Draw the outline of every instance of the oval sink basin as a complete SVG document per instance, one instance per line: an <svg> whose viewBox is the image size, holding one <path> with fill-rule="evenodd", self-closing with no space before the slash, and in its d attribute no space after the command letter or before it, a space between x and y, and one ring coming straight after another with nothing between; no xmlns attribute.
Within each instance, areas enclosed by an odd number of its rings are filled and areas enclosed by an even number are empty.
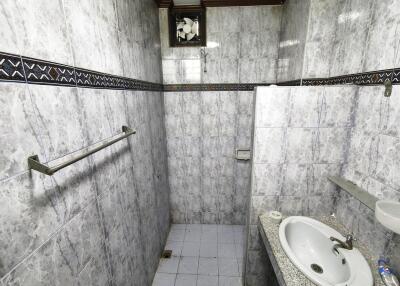
<svg viewBox="0 0 400 286"><path fill-rule="evenodd" d="M378 221L387 228L398 234L400 234L400 202L388 201L383 200L381 201L376 202L375 215Z"/></svg>
<svg viewBox="0 0 400 286"><path fill-rule="evenodd" d="M323 286L373 286L373 277L369 265L361 253L355 247L351 250L340 248L335 249L334 245L338 243L330 241L330 237L334 237L342 241L346 240L340 233L328 226L318 221L311 218L299 216L294 216L284 219L280 225L279 232L279 236L281 244L285 252L293 264L308 278L314 283Z"/></svg>

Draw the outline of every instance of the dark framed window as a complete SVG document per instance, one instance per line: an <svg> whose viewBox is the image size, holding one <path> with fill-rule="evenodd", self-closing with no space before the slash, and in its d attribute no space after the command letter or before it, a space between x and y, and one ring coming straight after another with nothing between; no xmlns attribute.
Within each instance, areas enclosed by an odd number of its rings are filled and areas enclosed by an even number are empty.
<svg viewBox="0 0 400 286"><path fill-rule="evenodd" d="M175 47L205 46L206 46L206 10L202 7L175 7L169 9L169 26L170 46Z"/></svg>

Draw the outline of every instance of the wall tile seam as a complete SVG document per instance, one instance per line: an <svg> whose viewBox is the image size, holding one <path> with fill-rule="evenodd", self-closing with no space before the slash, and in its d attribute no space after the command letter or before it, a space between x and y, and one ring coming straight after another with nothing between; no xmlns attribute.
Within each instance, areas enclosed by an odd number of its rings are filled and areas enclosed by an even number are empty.
<svg viewBox="0 0 400 286"><path fill-rule="evenodd" d="M48 238L41 244L33 250L28 254L19 262L0 278L0 280L4 279L6 277L15 270L21 265L23 265L25 261L29 259L37 253L41 248L58 235L70 224L87 209L91 206L94 205L98 205L99 201L100 201L105 198L108 194L109 193L105 192L98 194L97 189L97 184L95 184L95 188L96 188L94 197L90 200L87 204L80 208L80 210L61 225L58 228L48 235ZM120 179L126 173L122 173L119 177Z"/></svg>
<svg viewBox="0 0 400 286"><path fill-rule="evenodd" d="M303 84L304 71L305 67L304 64L306 55L305 51L306 51L307 42L308 32L310 28L311 17L312 1L314 0L308 0L309 2L308 12L307 17L307 22L306 33L304 41L305 41L303 46L302 49L301 68L300 82L300 86L304 85Z"/></svg>
<svg viewBox="0 0 400 286"><path fill-rule="evenodd" d="M366 66L366 56L368 45L369 41L370 43L371 35L371 31L372 23L375 17L376 9L375 10L376 5L376 1L372 0L372 7L371 11L373 11L374 12L370 13L368 26L367 31L366 42L364 47L363 48L362 58L361 65L363 71L365 70Z"/></svg>
<svg viewBox="0 0 400 286"><path fill-rule="evenodd" d="M97 198L97 196L91 200L83 209L82 207L78 213L77 213L67 221L50 234L49 235L45 241L33 250L28 254L19 262L14 266L0 278L1 282L2 281L14 271L22 265L28 260L32 257L44 246L54 239L70 224L86 209L90 207L92 204L96 204L98 203Z"/></svg>
<svg viewBox="0 0 400 286"><path fill-rule="evenodd" d="M67 16L66 12L65 3L66 0L61 0L63 17L64 19L64 23L66 28L68 45L69 51L71 55L72 59L72 63L73 63L75 67L76 64L75 55L74 51L72 47L71 33L70 28L67 21ZM75 74L75 82L77 82L76 73Z"/></svg>
<svg viewBox="0 0 400 286"><path fill-rule="evenodd" d="M331 70L333 66L333 57L330 57L329 64L328 77L329 77L333 76L331 74ZM332 43L335 43L337 38L337 33L336 33L338 25L338 21L335 21L335 30L334 28L335 33L333 39L332 38ZM340 9L340 5L336 5L336 15L339 15Z"/></svg>
<svg viewBox="0 0 400 286"><path fill-rule="evenodd" d="M154 153L154 143L153 141L154 139L152 135L152 128L151 123L150 125L151 119L150 112L147 112L147 122L148 128L150 131L150 147L151 159L152 171L153 169L152 176L152 183L151 181L152 189L155 193L156 192L155 183L155 176L157 176L156 167L155 168L154 158L155 154ZM160 248L164 242L162 241L161 237L160 227L158 224L158 217L157 220L157 232L159 236L160 239L159 240ZM149 101L150 97L146 97L146 103L148 110L149 108Z"/></svg>

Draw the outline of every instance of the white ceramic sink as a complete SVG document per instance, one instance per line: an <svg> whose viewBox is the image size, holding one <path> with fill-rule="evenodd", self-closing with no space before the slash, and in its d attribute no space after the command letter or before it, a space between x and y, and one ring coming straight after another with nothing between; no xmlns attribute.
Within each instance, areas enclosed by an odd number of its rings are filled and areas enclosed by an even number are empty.
<svg viewBox="0 0 400 286"><path fill-rule="evenodd" d="M400 204L399 202L389 201L381 200L383 201L378 201L376 204L375 211L375 215L378 221L387 228L399 234L400 234Z"/></svg>
<svg viewBox="0 0 400 286"><path fill-rule="evenodd" d="M351 250L340 248L335 251L334 246L336 243L331 241L329 237L334 237L344 241L346 240L340 233L328 226L316 220L307 217L297 216L285 218L280 225L279 232L279 236L281 244L288 257L297 268L315 284L323 286L373 286L373 277L369 265L361 253L355 247Z"/></svg>

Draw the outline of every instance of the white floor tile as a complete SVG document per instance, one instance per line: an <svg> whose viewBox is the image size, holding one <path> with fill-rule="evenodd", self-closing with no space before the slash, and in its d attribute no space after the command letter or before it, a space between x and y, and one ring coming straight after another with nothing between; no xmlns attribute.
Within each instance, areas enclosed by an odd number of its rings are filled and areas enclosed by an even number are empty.
<svg viewBox="0 0 400 286"><path fill-rule="evenodd" d="M205 275L214 275L214 276L218 275L218 262L217 258L199 258L199 261L198 274Z"/></svg>
<svg viewBox="0 0 400 286"><path fill-rule="evenodd" d="M197 280L197 275L183 274L178 274L176 278L175 286L196 286Z"/></svg>
<svg viewBox="0 0 400 286"><path fill-rule="evenodd" d="M235 233L244 233L245 229L245 226L243 225L233 225L232 228Z"/></svg>
<svg viewBox="0 0 400 286"><path fill-rule="evenodd" d="M172 256L181 256L183 246L183 242L181 241L168 241L165 247L165 250L172 250Z"/></svg>
<svg viewBox="0 0 400 286"><path fill-rule="evenodd" d="M200 224L187 224L186 226L186 230L190 231L201 232L202 228L202 225Z"/></svg>
<svg viewBox="0 0 400 286"><path fill-rule="evenodd" d="M218 232L218 243L234 243L234 238L233 231L229 231L228 230L224 231Z"/></svg>
<svg viewBox="0 0 400 286"><path fill-rule="evenodd" d="M202 241L200 245L200 257L217 257L218 255L218 250L216 241L214 242L207 242Z"/></svg>
<svg viewBox="0 0 400 286"><path fill-rule="evenodd" d="M217 232L218 226L219 225L213 224L203 224L202 227L202 231L205 232Z"/></svg>
<svg viewBox="0 0 400 286"><path fill-rule="evenodd" d="M185 231L186 227L186 224L172 224L171 226L171 230L180 230L184 229Z"/></svg>
<svg viewBox="0 0 400 286"><path fill-rule="evenodd" d="M193 242L200 242L201 236L201 229L194 229L190 230L186 229L184 241Z"/></svg>
<svg viewBox="0 0 400 286"><path fill-rule="evenodd" d="M185 230L183 229L180 229L176 230L171 230L170 232L167 240L170 242L173 241L184 241L185 234Z"/></svg>
<svg viewBox="0 0 400 286"><path fill-rule="evenodd" d="M244 254L244 245L242 244L235 244L235 252L236 258L242 258Z"/></svg>
<svg viewBox="0 0 400 286"><path fill-rule="evenodd" d="M235 243L239 244L243 244L244 240L244 233L238 232L240 233L236 233L235 231L234 235L234 239Z"/></svg>
<svg viewBox="0 0 400 286"><path fill-rule="evenodd" d="M210 276L198 275L197 284L197 286L218 286L218 276Z"/></svg>
<svg viewBox="0 0 400 286"><path fill-rule="evenodd" d="M160 273L156 273L153 281L152 286L174 286L175 284L175 282L176 274L170 274Z"/></svg>
<svg viewBox="0 0 400 286"><path fill-rule="evenodd" d="M242 286L242 278L240 277L231 277L219 276L219 286Z"/></svg>
<svg viewBox="0 0 400 286"><path fill-rule="evenodd" d="M237 260L238 264L239 276L243 276L243 266L244 262L243 258L238 258Z"/></svg>
<svg viewBox="0 0 400 286"><path fill-rule="evenodd" d="M158 267L157 272L161 273L165 273L176 274L177 272L180 259L179 257L173 257L169 258L161 258Z"/></svg>
<svg viewBox="0 0 400 286"><path fill-rule="evenodd" d="M218 244L218 257L234 258L236 257L236 253L235 244Z"/></svg>
<svg viewBox="0 0 400 286"><path fill-rule="evenodd" d="M216 229L215 231L205 230L203 230L201 236L201 241L208 242L217 242L218 237Z"/></svg>
<svg viewBox="0 0 400 286"><path fill-rule="evenodd" d="M228 225L172 224L165 249L172 250L172 257L169 259L160 259L159 266L152 285L155 286L242 286L243 259L244 245L244 226L236 225Z"/></svg>
<svg viewBox="0 0 400 286"><path fill-rule="evenodd" d="M236 258L218 258L218 265L219 275L226 276L239 276L239 272L238 265Z"/></svg>
<svg viewBox="0 0 400 286"><path fill-rule="evenodd" d="M198 257L181 257L178 269L178 273L183 274L197 274L198 268Z"/></svg>
<svg viewBox="0 0 400 286"><path fill-rule="evenodd" d="M185 241L183 244L182 252L181 255L184 256L199 256L200 248L200 242L195 242Z"/></svg>
<svg viewBox="0 0 400 286"><path fill-rule="evenodd" d="M231 225L218 225L218 233L223 232L228 232L232 234L233 236L234 229L233 231L233 226Z"/></svg>

